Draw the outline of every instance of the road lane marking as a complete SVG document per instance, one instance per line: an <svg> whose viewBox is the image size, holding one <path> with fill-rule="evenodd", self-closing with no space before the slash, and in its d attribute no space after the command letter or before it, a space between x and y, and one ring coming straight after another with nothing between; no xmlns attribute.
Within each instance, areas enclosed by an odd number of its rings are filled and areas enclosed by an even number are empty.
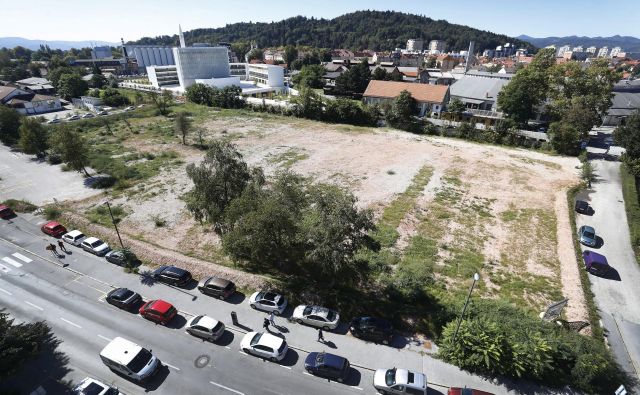
<svg viewBox="0 0 640 395"><path fill-rule="evenodd" d="M4 289L0 288L0 291L5 293L11 296L12 295L13 295L12 293Z"/></svg>
<svg viewBox="0 0 640 395"><path fill-rule="evenodd" d="M106 337L99 334L97 336L102 339L106 341L110 342L113 340L111 339Z"/></svg>
<svg viewBox="0 0 640 395"><path fill-rule="evenodd" d="M245 394L241 392L225 386L221 384L216 383L212 381L210 381L210 384L226 390L237 394L239 395L243 395Z"/></svg>
<svg viewBox="0 0 640 395"><path fill-rule="evenodd" d="M358 387L354 386L350 386L350 387L358 390L363 391L363 388Z"/></svg>
<svg viewBox="0 0 640 395"><path fill-rule="evenodd" d="M163 360L163 364L168 366L169 367L170 367L178 371L180 371L180 368L174 366L164 361Z"/></svg>
<svg viewBox="0 0 640 395"><path fill-rule="evenodd" d="M81 326L70 321L64 318L60 317L61 320L67 323L80 329L82 328Z"/></svg>
<svg viewBox="0 0 640 395"><path fill-rule="evenodd" d="M25 301L25 303L41 311L44 311L44 309L28 301Z"/></svg>
<svg viewBox="0 0 640 395"><path fill-rule="evenodd" d="M1 259L3 261L10 264L15 267L18 268L19 268L23 265L22 264L8 257L5 257Z"/></svg>
<svg viewBox="0 0 640 395"><path fill-rule="evenodd" d="M33 260L21 254L16 252L11 255L21 260L26 263L30 263Z"/></svg>
<svg viewBox="0 0 640 395"><path fill-rule="evenodd" d="M230 350L231 348L229 346L225 346L225 348Z"/></svg>
<svg viewBox="0 0 640 395"><path fill-rule="evenodd" d="M244 355L248 356L248 354L243 351L240 351L238 352Z"/></svg>
<svg viewBox="0 0 640 395"><path fill-rule="evenodd" d="M291 370L292 368L290 367L278 364L278 366L279 366L286 369Z"/></svg>
<svg viewBox="0 0 640 395"><path fill-rule="evenodd" d="M310 376L314 377L313 376L313 375L307 372L303 372L303 374Z"/></svg>

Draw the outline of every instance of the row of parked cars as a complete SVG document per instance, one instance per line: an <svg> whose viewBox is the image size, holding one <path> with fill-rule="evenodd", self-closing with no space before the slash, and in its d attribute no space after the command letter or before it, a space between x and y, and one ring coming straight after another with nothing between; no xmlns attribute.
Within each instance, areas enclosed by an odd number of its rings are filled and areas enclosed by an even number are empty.
<svg viewBox="0 0 640 395"><path fill-rule="evenodd" d="M153 376L162 364L151 352L123 338L115 338L100 354L103 362L112 370L141 383ZM162 299L144 301L140 294L127 288L115 288L105 296L106 303L127 311L136 311L144 318L158 324L165 325L170 323L178 313L177 307ZM376 369L373 382L375 388L382 394L427 394L427 379L423 373L402 369ZM281 361L285 358L289 348L286 339L267 332L253 331L246 334L240 342L240 349L245 353L275 362ZM312 352L305 358L304 369L311 374L340 382L347 381L351 369L349 360L341 356L325 352ZM108 260L113 260L113 252L107 244L94 237L87 237L78 230L68 232L64 226L56 221L50 221L40 227L44 233L61 239L65 242L100 256L105 255ZM349 325L349 330L355 337L388 345L392 341L394 329L389 321L381 318L364 316L354 318ZM299 305L293 309L292 320L298 323L329 331L338 328L341 318L337 311L317 305ZM224 323L206 315L199 315L189 319L184 329L189 334L215 343L224 335L226 328ZM282 315L288 306L286 296L274 291L257 291L250 296L248 302L251 308L276 315ZM224 300L234 296L237 286L227 279L211 276L200 281L196 287L203 294ZM191 273L184 269L170 265L162 265L150 274L154 280L178 287L184 287L193 281ZM448 395L468 394L485 395L489 393L457 388L451 388ZM80 383L78 388L97 385L92 378Z"/></svg>
<svg viewBox="0 0 640 395"><path fill-rule="evenodd" d="M582 253L585 269L592 274L601 276L605 276L610 272L611 268L605 256L594 251L587 250ZM591 248L599 248L599 242L594 228L587 225L582 225L577 232L577 236L580 243ZM590 215L594 213L587 201L577 200L575 204L575 211L581 214Z"/></svg>

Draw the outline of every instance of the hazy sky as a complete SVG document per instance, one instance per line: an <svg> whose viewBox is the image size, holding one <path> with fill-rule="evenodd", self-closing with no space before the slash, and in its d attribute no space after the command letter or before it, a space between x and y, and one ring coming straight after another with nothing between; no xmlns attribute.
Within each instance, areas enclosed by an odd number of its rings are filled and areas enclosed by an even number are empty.
<svg viewBox="0 0 640 395"><path fill-rule="evenodd" d="M178 23L186 30L204 27L219 27L229 23L244 21L275 21L298 15L330 18L361 9L392 10L414 13L512 36L525 34L536 37L547 36L582 35L591 36L628 35L640 37L640 10L637 0L596 1L592 0L457 0L453 1L411 0L324 0L320 1L242 0L126 0L34 0L22 1L0 0L0 37L15 36L33 39L60 40L100 40L116 42L123 36L125 41L147 36L176 33Z"/></svg>

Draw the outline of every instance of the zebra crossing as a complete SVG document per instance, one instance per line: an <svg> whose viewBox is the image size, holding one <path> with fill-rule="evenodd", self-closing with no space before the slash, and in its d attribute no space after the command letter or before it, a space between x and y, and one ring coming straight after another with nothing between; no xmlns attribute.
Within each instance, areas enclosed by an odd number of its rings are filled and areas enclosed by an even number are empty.
<svg viewBox="0 0 640 395"><path fill-rule="evenodd" d="M0 259L0 261L6 263L7 265L0 263L0 274L5 273L9 273L12 269L12 267L18 268L22 267L24 263L28 264L33 260L17 252L10 255L11 256L6 256Z"/></svg>

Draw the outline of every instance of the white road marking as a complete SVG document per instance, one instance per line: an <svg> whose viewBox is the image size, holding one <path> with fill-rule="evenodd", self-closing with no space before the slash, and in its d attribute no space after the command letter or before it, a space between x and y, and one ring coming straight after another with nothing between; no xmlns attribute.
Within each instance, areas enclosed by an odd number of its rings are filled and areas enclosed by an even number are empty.
<svg viewBox="0 0 640 395"><path fill-rule="evenodd" d="M231 348L229 346L225 346L225 348L230 350Z"/></svg>
<svg viewBox="0 0 640 395"><path fill-rule="evenodd" d="M6 273L10 272L12 270L7 267L1 264L0 265L0 271L2 271Z"/></svg>
<svg viewBox="0 0 640 395"><path fill-rule="evenodd" d="M10 264L15 267L18 268L19 268L23 265L22 264L8 257L5 257L1 259L3 261Z"/></svg>
<svg viewBox="0 0 640 395"><path fill-rule="evenodd" d="M41 311L45 310L44 309L28 301L25 301L25 303Z"/></svg>
<svg viewBox="0 0 640 395"><path fill-rule="evenodd" d="M243 351L240 351L238 352L244 355L248 355L247 356L249 355Z"/></svg>
<svg viewBox="0 0 640 395"><path fill-rule="evenodd" d="M0 288L0 291L5 293L11 296L12 295L13 295L12 293L4 289Z"/></svg>
<svg viewBox="0 0 640 395"><path fill-rule="evenodd" d="M278 366L279 366L286 369L291 370L292 368L290 367L278 364Z"/></svg>
<svg viewBox="0 0 640 395"><path fill-rule="evenodd" d="M163 360L163 364L168 366L169 367L170 367L178 371L180 371L180 369L164 361Z"/></svg>
<svg viewBox="0 0 640 395"><path fill-rule="evenodd" d="M11 255L19 259L26 263L28 263L32 262L32 259L29 258L17 252Z"/></svg>
<svg viewBox="0 0 640 395"><path fill-rule="evenodd" d="M225 386L214 382L210 380L210 384L214 385L218 387L229 391L235 393L239 395L243 395L245 394L241 392Z"/></svg>
<svg viewBox="0 0 640 395"><path fill-rule="evenodd" d="M357 389L363 391L363 388L358 387L354 386L351 386L351 388Z"/></svg>
<svg viewBox="0 0 640 395"><path fill-rule="evenodd" d="M111 339L106 337L99 334L97 336L102 339L106 341L110 342L113 340Z"/></svg>
<svg viewBox="0 0 640 395"><path fill-rule="evenodd" d="M307 372L303 372L303 374L310 376L314 376L313 375Z"/></svg>
<svg viewBox="0 0 640 395"><path fill-rule="evenodd" d="M64 318L60 317L61 320L67 323L80 329L82 328L81 326L70 321Z"/></svg>

